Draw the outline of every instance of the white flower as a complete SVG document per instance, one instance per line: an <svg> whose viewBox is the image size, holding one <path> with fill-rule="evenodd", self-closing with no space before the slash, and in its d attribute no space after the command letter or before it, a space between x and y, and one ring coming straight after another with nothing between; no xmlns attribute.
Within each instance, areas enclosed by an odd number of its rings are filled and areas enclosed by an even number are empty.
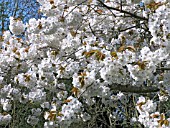
<svg viewBox="0 0 170 128"><path fill-rule="evenodd" d="M125 95L121 92L119 92L116 97L118 98L116 99L119 99L121 101L126 99Z"/></svg>
<svg viewBox="0 0 170 128"><path fill-rule="evenodd" d="M10 114L5 114L4 116L1 112L0 115L0 125L5 125L9 124L12 118Z"/></svg>
<svg viewBox="0 0 170 128"><path fill-rule="evenodd" d="M11 110L12 104L11 104L7 102L3 104L3 110L6 111L10 111Z"/></svg>
<svg viewBox="0 0 170 128"><path fill-rule="evenodd" d="M39 122L39 118L38 118L35 116L33 116L29 115L27 121L27 123L31 124L32 126L37 124Z"/></svg>
<svg viewBox="0 0 170 128"><path fill-rule="evenodd" d="M140 114L148 112L148 113L153 112L156 110L157 105L155 102L154 104L152 100L146 100L145 97L142 96L138 98L140 99L137 101L137 110L138 110Z"/></svg>
<svg viewBox="0 0 170 128"><path fill-rule="evenodd" d="M130 121L131 124L135 123L137 120L137 118L136 117L132 117Z"/></svg>
<svg viewBox="0 0 170 128"><path fill-rule="evenodd" d="M158 94L159 98L159 100L163 102L163 101L167 101L169 98L168 97L170 96L166 95L162 95Z"/></svg>
<svg viewBox="0 0 170 128"><path fill-rule="evenodd" d="M4 40L10 40L8 39L12 36L11 35L10 31L5 31L3 34Z"/></svg>
<svg viewBox="0 0 170 128"><path fill-rule="evenodd" d="M45 122L44 124L44 128L56 128L58 126L53 122L55 121L48 121L50 122Z"/></svg>
<svg viewBox="0 0 170 128"><path fill-rule="evenodd" d="M50 107L50 103L49 102L45 102L41 104L41 107L45 109L45 108L49 109Z"/></svg>
<svg viewBox="0 0 170 128"><path fill-rule="evenodd" d="M88 113L84 112L86 113L83 113L80 115L84 122L91 119L91 117Z"/></svg>
<svg viewBox="0 0 170 128"><path fill-rule="evenodd" d="M46 92L44 92L40 89L36 89L35 91L29 92L29 99L32 101L37 102L44 101L46 98Z"/></svg>
<svg viewBox="0 0 170 128"><path fill-rule="evenodd" d="M59 100L61 100L67 97L68 93L67 91L61 91L57 93L57 96Z"/></svg>
<svg viewBox="0 0 170 128"><path fill-rule="evenodd" d="M12 33L16 35L20 35L23 31L24 33L25 27L25 26L22 21L18 20L19 19L14 19L14 17L10 17L10 23L9 28Z"/></svg>

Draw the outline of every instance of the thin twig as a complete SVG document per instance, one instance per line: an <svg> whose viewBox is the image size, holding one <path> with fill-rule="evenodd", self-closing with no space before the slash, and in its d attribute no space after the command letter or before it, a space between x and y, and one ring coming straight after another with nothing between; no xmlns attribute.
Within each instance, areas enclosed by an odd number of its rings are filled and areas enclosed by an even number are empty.
<svg viewBox="0 0 170 128"><path fill-rule="evenodd" d="M88 1L86 0L76 5L70 12L65 15L65 18L70 14L79 6Z"/></svg>
<svg viewBox="0 0 170 128"><path fill-rule="evenodd" d="M96 36L96 35L91 26L89 22L89 27L93 35Z"/></svg>
<svg viewBox="0 0 170 128"><path fill-rule="evenodd" d="M105 4L100 0L98 0L103 6L104 7L108 9L109 9L121 12L122 13L127 14L133 17L141 20L145 20L148 21L148 19L144 17L142 17L130 12L127 12L127 11L116 8L108 6Z"/></svg>

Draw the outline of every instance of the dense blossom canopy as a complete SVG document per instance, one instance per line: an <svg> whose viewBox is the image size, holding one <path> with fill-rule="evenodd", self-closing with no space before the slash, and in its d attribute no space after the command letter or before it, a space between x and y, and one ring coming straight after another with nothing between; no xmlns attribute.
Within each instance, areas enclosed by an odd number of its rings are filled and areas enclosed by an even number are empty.
<svg viewBox="0 0 170 128"><path fill-rule="evenodd" d="M169 0L145 0L141 1L129 0L36 0L41 4L40 10L46 18L37 19L31 18L28 23L24 24L20 19L10 18L10 24L9 28L12 34L8 31L4 32L3 39L0 43L1 48L0 53L0 83L1 87L0 92L2 111L0 114L0 125L4 126L6 125L13 126L18 121L18 127L26 126L26 124L22 124L25 119L28 126L51 128L59 127L64 128L104 127L111 128L117 125L122 125L122 127L138 127L155 128L159 127L166 128L170 127L169 109L168 105L161 108L161 104L169 101L170 87L170 73L168 69L170 65L170 4ZM25 40L16 36L25 33ZM22 120L18 117L24 117Z"/></svg>

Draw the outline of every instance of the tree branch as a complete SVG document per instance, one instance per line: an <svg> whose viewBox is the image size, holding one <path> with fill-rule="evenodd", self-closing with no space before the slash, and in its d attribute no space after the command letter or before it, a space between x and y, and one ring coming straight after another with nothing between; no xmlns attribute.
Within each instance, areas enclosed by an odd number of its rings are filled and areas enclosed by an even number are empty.
<svg viewBox="0 0 170 128"><path fill-rule="evenodd" d="M127 14L133 17L141 20L145 20L148 21L148 19L144 17L142 17L130 12L128 12L124 10L112 7L105 5L101 0L97 0L99 1L101 5L104 5L102 6L108 9L118 11L122 13Z"/></svg>
<svg viewBox="0 0 170 128"><path fill-rule="evenodd" d="M156 92L160 91L160 89L156 87L149 86L147 87L145 86L139 87L128 85L112 84L114 85L108 85L108 88L109 86L112 90L124 92L135 93L147 93Z"/></svg>
<svg viewBox="0 0 170 128"><path fill-rule="evenodd" d="M16 0L15 3L15 9L13 13L13 17L17 16L16 15L16 13L18 9L18 0Z"/></svg>
<svg viewBox="0 0 170 128"><path fill-rule="evenodd" d="M170 70L170 68L160 67L160 68L155 69L157 70Z"/></svg>

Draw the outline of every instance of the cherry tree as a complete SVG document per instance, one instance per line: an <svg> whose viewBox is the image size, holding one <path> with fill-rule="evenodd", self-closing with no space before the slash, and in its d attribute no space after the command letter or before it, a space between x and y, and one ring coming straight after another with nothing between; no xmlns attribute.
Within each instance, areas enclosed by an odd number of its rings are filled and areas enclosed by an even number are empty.
<svg viewBox="0 0 170 128"><path fill-rule="evenodd" d="M1 88L0 92L1 100L0 126L19 127L51 128L102 128L125 127L167 128L170 127L170 107L169 100L170 88L169 69L170 63L169 59L170 43L170 2L166 0L89 0L37 0L41 5L40 10L46 18L37 19L31 18L28 23L24 24L21 20L10 17L9 31L4 32L3 39L0 43L1 47L0 54L0 82ZM24 32L26 34L24 39L17 37Z"/></svg>

